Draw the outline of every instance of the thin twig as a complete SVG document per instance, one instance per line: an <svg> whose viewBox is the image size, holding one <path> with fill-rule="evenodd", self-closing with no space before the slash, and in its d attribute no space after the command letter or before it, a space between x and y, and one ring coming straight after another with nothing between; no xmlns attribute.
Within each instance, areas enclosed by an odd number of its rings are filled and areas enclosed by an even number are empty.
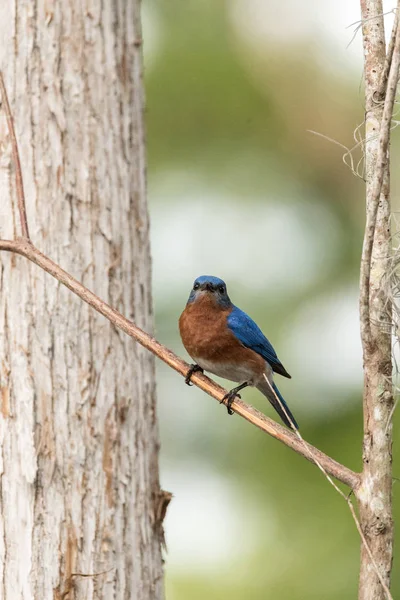
<svg viewBox="0 0 400 600"><path fill-rule="evenodd" d="M388 47L379 87L379 90L376 92L377 102L383 101L386 92L389 74L392 62L393 54L395 46L397 29L398 27L398 12L395 8L394 10L389 12L395 12L395 16L392 29L391 36Z"/></svg>
<svg viewBox="0 0 400 600"><path fill-rule="evenodd" d="M343 154L342 159L345 165L350 168L350 169L355 176L360 178L364 180L363 176L359 174L358 169L360 162L360 160L357 164L358 167L354 168L354 161L352 153L355 150L363 144L362 140L357 142L352 148L348 148L348 147L337 140L319 132L312 130L307 130L308 132L313 134L326 140L340 147L347 151ZM346 161L348 157L350 163Z"/></svg>
<svg viewBox="0 0 400 600"><path fill-rule="evenodd" d="M16 182L17 200L21 226L22 236L28 240L30 240L27 216L22 174L20 161L17 141L14 127L13 120L2 72L0 70L0 89L4 105L11 142L12 154L14 163Z"/></svg>
<svg viewBox="0 0 400 600"><path fill-rule="evenodd" d="M394 600L388 587L384 581L381 575L377 565L374 559L358 519L355 512L353 504L351 502L348 496L347 500L351 513L353 516L355 523L364 546L370 559L371 563L378 578L387 597L387 600Z"/></svg>
<svg viewBox="0 0 400 600"><path fill-rule="evenodd" d="M116 326L138 342L183 376L187 376L190 366L184 361L106 303L26 240L20 239L13 241L0 241L0 250L6 250L20 254L42 268ZM352 489L357 489L360 480L359 475L304 441L300 442L294 434L285 427L281 426L241 400L235 399L232 405L232 410L263 431L286 445L308 460L316 464L321 463L328 473ZM195 385L220 402L228 394L226 390L207 377L197 373L192 376L191 380ZM309 450L305 450L304 443Z"/></svg>
<svg viewBox="0 0 400 600"><path fill-rule="evenodd" d="M350 46L354 40L358 32L361 28L363 24L369 21L375 20L384 16L386 16L394 12L396 12L396 9L390 9L392 10L373 16L363 20L362 19L354 22L347 26L346 29L348 29L353 26L356 25L358 26L354 29L353 35L350 41L346 47L346 49L350 47Z"/></svg>
<svg viewBox="0 0 400 600"><path fill-rule="evenodd" d="M318 460L316 457L312 457L315 464L316 464L328 481L346 502L348 505L357 529L360 535L363 544L368 554L376 574L384 590L388 600L393 600L391 593L384 580L375 561L363 532L349 495L344 494L342 490L335 483ZM312 453L312 449L310 447L304 440L299 431L295 426L284 404L276 393L267 376L264 373L264 378L276 400L279 404L290 424L293 430L307 452Z"/></svg>
<svg viewBox="0 0 400 600"><path fill-rule="evenodd" d="M360 281L360 316L363 340L367 345L371 345L370 310L370 277L372 253L379 200L382 188L385 171L387 167L387 155L390 139L391 121L399 74L400 62L400 27L397 25L395 42L392 59L390 66L382 118L379 135L379 142L376 161L376 165L368 210L362 254Z"/></svg>

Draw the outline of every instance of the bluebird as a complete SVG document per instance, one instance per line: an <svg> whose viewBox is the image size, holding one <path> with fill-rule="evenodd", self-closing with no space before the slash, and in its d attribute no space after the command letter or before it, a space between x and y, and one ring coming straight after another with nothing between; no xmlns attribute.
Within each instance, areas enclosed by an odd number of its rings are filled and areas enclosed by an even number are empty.
<svg viewBox="0 0 400 600"><path fill-rule="evenodd" d="M273 372L288 378L292 378L279 359L271 344L254 321L244 312L233 304L228 295L225 282L217 277L211 276L201 276L195 280L186 306L179 320L180 335L187 351L195 362L191 367L186 378L186 383L190 384L191 375L197 371L206 371L239 384L226 395L229 414L232 414L231 405L238 392L248 386L254 386L264 394L287 426L291 427L291 421L297 430L298 425L273 380Z"/></svg>

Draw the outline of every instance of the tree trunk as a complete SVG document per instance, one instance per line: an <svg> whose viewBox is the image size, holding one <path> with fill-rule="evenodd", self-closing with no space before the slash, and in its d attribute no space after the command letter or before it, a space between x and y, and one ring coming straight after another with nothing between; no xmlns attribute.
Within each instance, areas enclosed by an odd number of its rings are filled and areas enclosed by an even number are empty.
<svg viewBox="0 0 400 600"><path fill-rule="evenodd" d="M0 253L0 441L0 597L5 600L155 599L163 598L160 538L154 514L159 494L158 469L158 438L153 357L40 269L18 256ZM0 5L0 64L9 93L20 149L31 237L38 247L146 331L152 331L151 273L148 217L146 204L141 43L139 0L100 0L57 2L51 0L8 0ZM0 120L0 237L7 238L20 233L9 138L4 113Z"/></svg>
<svg viewBox="0 0 400 600"><path fill-rule="evenodd" d="M363 252L362 271L369 268L369 282L361 281L361 307L361 328L364 364L364 422L363 467L361 484L357 494L359 505L361 527L377 567L385 583L389 588L393 551L392 495L392 428L391 419L393 411L391 344L391 305L387 295L387 279L391 244L390 227L389 162L387 159L374 227L374 240L370 265L364 264L365 244ZM380 167L378 159L379 135L382 121L384 93L379 93L385 64L385 43L382 0L361 0L365 64L365 156L367 216L366 236L373 211L375 170ZM384 600L385 593L363 543L362 543L359 588L359 600ZM367 283L364 294L362 286Z"/></svg>

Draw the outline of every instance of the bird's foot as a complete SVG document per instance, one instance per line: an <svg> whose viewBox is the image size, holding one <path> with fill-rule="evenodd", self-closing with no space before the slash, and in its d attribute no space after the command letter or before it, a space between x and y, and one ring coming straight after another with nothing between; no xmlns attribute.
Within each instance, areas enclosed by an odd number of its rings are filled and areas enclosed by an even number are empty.
<svg viewBox="0 0 400 600"><path fill-rule="evenodd" d="M224 403L225 400L227 400L227 406L228 414L231 415L233 414L231 407L232 404L235 399L235 397L241 399L241 396L237 393L241 390L245 388L250 385L252 385L248 382L246 381L234 388L224 396L220 402L220 403Z"/></svg>
<svg viewBox="0 0 400 600"><path fill-rule="evenodd" d="M187 385L192 386L191 379L192 375L196 372L200 372L203 373L204 371L200 366L196 364L192 364L185 378L185 382Z"/></svg>
<svg viewBox="0 0 400 600"><path fill-rule="evenodd" d="M226 400L227 411L229 415L233 415L235 413L234 412L231 407L232 404L236 397L237 398L241 399L241 396L237 393L235 389L233 389L224 396L220 402L221 403L225 403Z"/></svg>

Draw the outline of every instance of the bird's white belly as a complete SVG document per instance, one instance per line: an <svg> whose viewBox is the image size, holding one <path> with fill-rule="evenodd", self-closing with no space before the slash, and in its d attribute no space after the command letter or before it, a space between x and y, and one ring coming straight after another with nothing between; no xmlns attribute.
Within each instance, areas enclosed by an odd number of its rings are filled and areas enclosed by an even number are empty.
<svg viewBox="0 0 400 600"><path fill-rule="evenodd" d="M215 362L202 359L193 356L194 361L204 370L209 372L219 377L235 382L242 383L247 382L251 385L256 385L260 380L259 374L248 368L245 364L239 365L226 362ZM271 367L266 363L265 371L268 377L270 370L272 375Z"/></svg>

